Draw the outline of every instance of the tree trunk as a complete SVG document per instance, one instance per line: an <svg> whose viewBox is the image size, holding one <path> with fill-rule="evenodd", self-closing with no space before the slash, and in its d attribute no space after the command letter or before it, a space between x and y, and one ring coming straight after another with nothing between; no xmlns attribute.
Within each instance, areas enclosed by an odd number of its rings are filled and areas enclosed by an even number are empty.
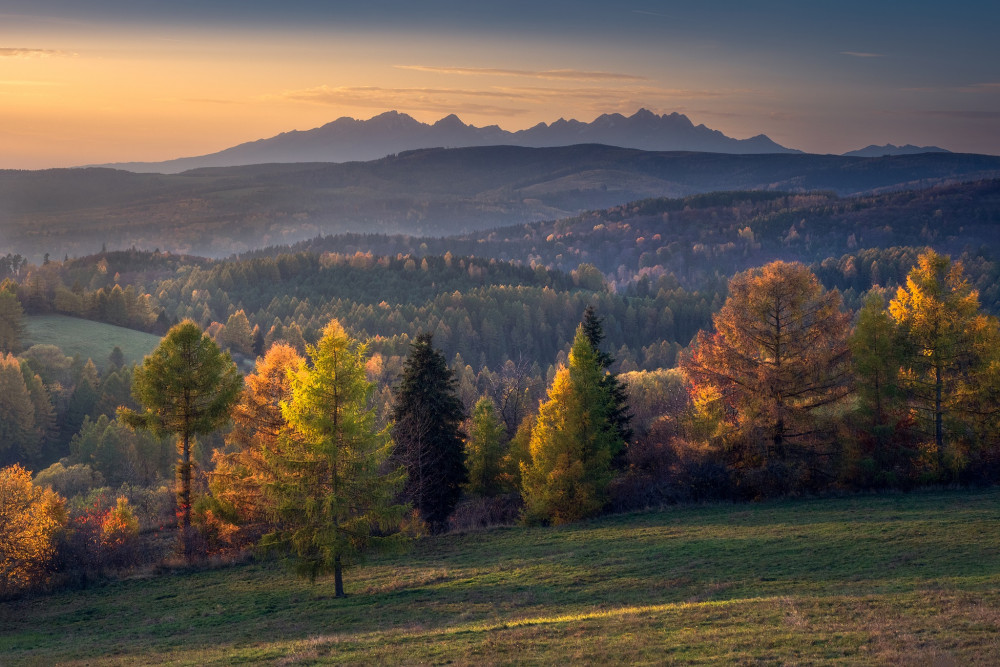
<svg viewBox="0 0 1000 667"><path fill-rule="evenodd" d="M944 465L943 446L943 421L942 398L942 382L941 363L935 364L935 439L939 471L943 472Z"/></svg>
<svg viewBox="0 0 1000 667"><path fill-rule="evenodd" d="M193 557L188 535L191 524L191 484L190 435L186 432L182 434L180 474L180 488L178 492L179 528L181 548L186 558L190 561Z"/></svg>
<svg viewBox="0 0 1000 667"><path fill-rule="evenodd" d="M342 573L341 556L337 554L334 560L335 593L335 598L342 598L346 596L344 591Z"/></svg>

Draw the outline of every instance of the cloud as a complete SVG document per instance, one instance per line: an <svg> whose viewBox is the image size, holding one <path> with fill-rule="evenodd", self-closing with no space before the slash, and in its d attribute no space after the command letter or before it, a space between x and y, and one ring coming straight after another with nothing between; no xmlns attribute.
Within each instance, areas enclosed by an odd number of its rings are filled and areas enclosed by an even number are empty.
<svg viewBox="0 0 1000 667"><path fill-rule="evenodd" d="M883 54L870 52L842 51L841 51L840 54L859 58L876 58L887 57Z"/></svg>
<svg viewBox="0 0 1000 667"><path fill-rule="evenodd" d="M529 70L494 68L456 67L441 67L417 65L396 65L396 69L400 69L436 73L475 76L514 76L561 80L583 80L648 81L648 77L621 73L598 71L589 71L569 69L537 70Z"/></svg>
<svg viewBox="0 0 1000 667"><path fill-rule="evenodd" d="M493 98L499 100L517 100L519 96L503 92L455 89L359 87L331 87L326 85L308 89L284 92L268 98L316 104L419 110L451 113L457 111L482 115L514 116L527 112L525 108L514 108L500 104L485 104L460 98Z"/></svg>
<svg viewBox="0 0 1000 667"><path fill-rule="evenodd" d="M22 48L0 47L0 58L35 58L40 57L42 58L54 56L65 55L62 51L48 49L26 48Z"/></svg>

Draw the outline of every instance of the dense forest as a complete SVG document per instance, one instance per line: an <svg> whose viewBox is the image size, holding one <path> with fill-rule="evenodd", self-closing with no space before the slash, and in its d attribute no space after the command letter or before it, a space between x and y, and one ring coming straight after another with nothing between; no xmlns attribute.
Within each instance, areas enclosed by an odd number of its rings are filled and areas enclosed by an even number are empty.
<svg viewBox="0 0 1000 667"><path fill-rule="evenodd" d="M36 585L56 572L65 580L163 557L175 544L164 530L178 523L185 557L236 551L256 543L292 556L303 574L337 573L372 548L390 547L405 536L516 520L557 524L608 511L711 498L750 500L787 494L996 481L1000 471L1000 344L996 316L1000 309L1000 180L851 197L831 193L731 192L643 200L565 218L446 237L331 235L215 259L137 248L31 262L13 252L0 260L0 465L7 465L2 483L50 521L37 538L39 568L1 582L0 594ZM55 346L31 344L23 327L28 318L55 313L164 335L157 351L132 368L117 349L105 358L69 357ZM206 399L177 412L185 381ZM288 510L315 502L324 509L306 518ZM310 476L327 481L325 500L315 498ZM181 373L178 359L199 358L198 372Z"/></svg>

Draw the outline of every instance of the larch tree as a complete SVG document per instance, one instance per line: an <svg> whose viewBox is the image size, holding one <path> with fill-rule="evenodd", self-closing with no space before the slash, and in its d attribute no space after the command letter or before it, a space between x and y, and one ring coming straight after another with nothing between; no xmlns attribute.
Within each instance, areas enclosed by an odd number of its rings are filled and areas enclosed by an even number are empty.
<svg viewBox="0 0 1000 667"><path fill-rule="evenodd" d="M33 458L38 452L39 440L35 419L35 410L30 392L25 382L20 362L12 354L0 354L0 464L22 461Z"/></svg>
<svg viewBox="0 0 1000 667"><path fill-rule="evenodd" d="M282 403L282 415L288 426L281 431L281 448L264 456L275 474L264 483L264 494L278 529L264 538L263 545L292 555L296 571L311 578L330 572L334 573L336 597L344 597L342 569L359 561L366 551L401 545L402 535L393 532L401 523L406 507L393 502L404 480L404 469L388 464L393 446L387 428L378 429L372 399L374 384L367 381L365 372L366 346L352 339L335 319L330 321L317 345L307 348L313 365L309 367L303 361L291 379L291 400Z"/></svg>
<svg viewBox="0 0 1000 667"><path fill-rule="evenodd" d="M475 404L471 418L465 446L468 475L467 490L473 494L486 497L496 496L504 490L504 459L506 452L506 428L497 416L493 401L487 397L482 397Z"/></svg>
<svg viewBox="0 0 1000 667"><path fill-rule="evenodd" d="M691 354L681 364L691 382L696 404L709 397L718 404L722 418L745 437L753 430L761 432L765 444L762 459L786 459L790 448L808 441L817 433L816 410L841 400L849 392L850 372L848 338L850 315L842 311L840 292L825 290L811 271L804 264L778 261L734 275L729 284L729 296L713 318L715 333L699 332Z"/></svg>
<svg viewBox="0 0 1000 667"><path fill-rule="evenodd" d="M56 551L56 536L66 523L65 500L50 489L34 485L29 472L19 465L0 469L0 599L9 594L24 590L44 580L49 572L49 567Z"/></svg>
<svg viewBox="0 0 1000 667"><path fill-rule="evenodd" d="M457 383L441 352L433 348L431 333L417 335L411 346L401 379L395 390L391 416L393 421L392 436L396 445L395 460L404 466L408 475L402 494L403 499L411 504L432 531L441 532L446 527L448 518L460 497L462 486L467 480L468 475L464 459L464 435L460 426L465 416L463 406L456 393Z"/></svg>
<svg viewBox="0 0 1000 667"><path fill-rule="evenodd" d="M142 407L142 412L120 407L118 413L119 419L131 427L148 430L159 436L173 434L178 437L177 490L178 525L182 549L188 557L192 557L188 535L191 523L192 482L193 464L191 454L193 437L213 432L229 420L231 407L238 401L243 381L229 354L221 352L215 342L201 331L194 322L187 320L170 329L153 352L135 369L132 387L134 397Z"/></svg>
<svg viewBox="0 0 1000 667"><path fill-rule="evenodd" d="M609 395L602 381L606 374L582 324L578 327L567 365L558 370L548 392L548 399L540 405L538 416L529 439L530 460L521 463L522 491L525 503L525 519L530 522L568 523L596 514L606 505L608 486L613 476L612 461L624 444L614 416L617 405Z"/></svg>
<svg viewBox="0 0 1000 667"><path fill-rule="evenodd" d="M263 494L263 485L273 479L272 461L281 452L281 435L287 425L280 405L292 399L291 374L299 370L305 360L290 345L279 343L272 346L263 357L257 359L255 371L245 378L245 386L232 412L233 428L225 440L232 451L217 450L213 455L214 469L210 476L210 486L213 496L234 512L242 522L257 523L266 521L268 510Z"/></svg>
<svg viewBox="0 0 1000 667"><path fill-rule="evenodd" d="M919 428L928 438L932 438L939 470L945 470L945 449L961 440L968 441L976 422L995 423L1000 406L996 403L999 337L997 321L979 312L978 292L965 279L961 263L930 250L919 256L917 265L908 274L905 286L900 286L888 307L892 317L902 329L912 348L903 365L902 381L911 403L917 411Z"/></svg>
<svg viewBox="0 0 1000 667"><path fill-rule="evenodd" d="M0 354L7 353L17 353L20 349L23 325L22 321L23 315L21 304L16 294L0 288Z"/></svg>

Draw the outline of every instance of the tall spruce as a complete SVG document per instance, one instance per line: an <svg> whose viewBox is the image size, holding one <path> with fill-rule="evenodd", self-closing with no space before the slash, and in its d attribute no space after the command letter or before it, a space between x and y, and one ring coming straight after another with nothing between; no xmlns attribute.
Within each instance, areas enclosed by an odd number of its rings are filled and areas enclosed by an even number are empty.
<svg viewBox="0 0 1000 667"><path fill-rule="evenodd" d="M601 350L601 344L605 337L602 324L604 319L598 317L592 305L588 305L585 310L582 324L584 332L593 349L600 367L605 373L601 380L601 384L607 393L612 406L609 418L624 443L632 441L633 433L631 426L632 415L629 410L627 392L625 387L616 374L611 373L609 369L615 361L614 356Z"/></svg>
<svg viewBox="0 0 1000 667"><path fill-rule="evenodd" d="M401 496L414 507L433 532L441 532L446 528L448 518L457 503L468 474L464 459L464 436L461 425L465 416L463 406L456 393L457 383L453 373L447 366L444 355L433 348L431 333L422 333L414 340L399 383L395 389L391 417L393 421L392 436L396 446L394 458L407 469L408 477Z"/></svg>
<svg viewBox="0 0 1000 667"><path fill-rule="evenodd" d="M231 409L239 397L243 381L229 354L221 352L215 342L188 319L170 329L153 352L135 369L132 389L134 397L142 407L142 412L120 407L118 413L120 420L132 427L148 430L159 436L174 434L178 436L177 489L178 525L182 550L190 558L192 554L188 537L191 521L193 463L191 453L193 439L196 435L212 433L230 419Z"/></svg>
<svg viewBox="0 0 1000 667"><path fill-rule="evenodd" d="M313 367L302 362L291 378L291 400L282 403L281 411L287 426L280 433L281 446L275 449L264 448L262 455L272 472L262 481L265 496L278 529L264 538L263 544L291 554L297 572L312 578L325 573L334 573L336 597L344 597L342 569L359 561L366 551L400 545L403 537L396 531L406 508L393 502L405 474L400 466L386 465L393 447L386 428L378 429L372 399L374 385L365 379L366 346L351 338L336 319L329 321L318 344L307 348Z"/></svg>

